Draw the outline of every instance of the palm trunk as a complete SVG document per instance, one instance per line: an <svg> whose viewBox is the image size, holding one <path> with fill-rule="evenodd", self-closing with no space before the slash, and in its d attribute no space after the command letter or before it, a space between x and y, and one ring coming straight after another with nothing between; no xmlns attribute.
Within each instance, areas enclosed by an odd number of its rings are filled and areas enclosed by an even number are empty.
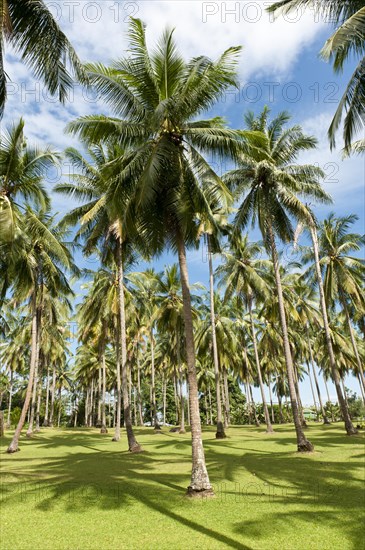
<svg viewBox="0 0 365 550"><path fill-rule="evenodd" d="M212 258L210 236L207 235L209 265L210 296L210 313L212 337L213 359L215 376L217 413L217 428L215 436L218 439L222 439L226 437L222 416L222 407L220 391L219 392L220 384L220 376L219 367L218 350L216 334L214 301L214 279Z"/></svg>
<svg viewBox="0 0 365 550"><path fill-rule="evenodd" d="M32 436L35 417L36 411L37 393L38 377L39 361L40 349L40 341L41 319L41 309L39 306L37 309L37 332L36 355L36 361L34 373L34 378L32 392L32 399L30 411L30 416L28 428L26 433L26 437L29 438Z"/></svg>
<svg viewBox="0 0 365 550"><path fill-rule="evenodd" d="M279 409L280 423L282 424L284 423L284 419L282 407L282 398L280 394L278 396L278 405Z"/></svg>
<svg viewBox="0 0 365 550"><path fill-rule="evenodd" d="M365 380L363 368L360 357L354 334L353 328L351 322L349 313L348 308L345 297L342 291L340 293L341 302L345 313L351 341L353 349L356 359L358 372L356 373L361 380L365 390ZM364 392L362 391L363 401L364 399Z"/></svg>
<svg viewBox="0 0 365 550"><path fill-rule="evenodd" d="M248 419L248 425L251 425L252 421L252 412L251 407L250 396L248 386L249 386L248 382L246 382L245 387L246 400Z"/></svg>
<svg viewBox="0 0 365 550"><path fill-rule="evenodd" d="M259 382L262 400L264 410L265 422L267 427L266 432L270 434L274 432L270 419L269 413L266 400L263 382L262 377L261 368L258 351L257 345L256 334L253 317L252 310L252 299L250 295L248 298L248 305L250 321L252 338L256 365Z"/></svg>
<svg viewBox="0 0 365 550"><path fill-rule="evenodd" d="M270 400L271 416L271 422L274 423L275 423L275 418L273 404L272 394L270 378L269 379L268 383L269 395Z"/></svg>
<svg viewBox="0 0 365 550"><path fill-rule="evenodd" d="M324 327L328 354L331 368L332 376L335 386L338 399L345 425L345 428L348 435L353 435L358 433L352 423L346 402L343 396L341 389L339 375L336 366L332 343L331 338L329 325L322 277L320 265L317 233L313 218L310 221L310 228L313 245L313 249L314 253L316 274L319 289L320 303Z"/></svg>
<svg viewBox="0 0 365 550"><path fill-rule="evenodd" d="M45 411L45 415L44 419L43 426L46 427L48 426L49 408L49 371L48 356L46 357L47 365L46 384L46 398Z"/></svg>
<svg viewBox="0 0 365 550"><path fill-rule="evenodd" d="M136 352L137 356L137 392L138 412L140 425L143 426L144 422L143 420L142 401L141 389L140 374L140 370L139 351L139 347L137 343L137 348Z"/></svg>
<svg viewBox="0 0 365 550"><path fill-rule="evenodd" d="M120 336L121 330L120 315L117 316L116 337L116 378L117 386L115 391L114 389L114 401L113 422L115 430L114 435L111 441L117 442L120 440L121 420L121 379L120 356Z"/></svg>
<svg viewBox="0 0 365 550"><path fill-rule="evenodd" d="M10 372L10 383L9 392L8 409L6 426L4 426L8 429L10 428L11 424L11 416L12 402L13 382L13 370L11 367Z"/></svg>
<svg viewBox="0 0 365 550"><path fill-rule="evenodd" d="M127 358L126 326L125 311L124 280L124 276L122 254L122 244L120 240L118 243L118 291L119 307L120 329L120 342L116 345L120 344L121 354L121 383L123 395L123 401L124 421L127 435L129 451L132 452L141 452L142 450L135 437L132 424L131 417L130 405L128 387Z"/></svg>
<svg viewBox="0 0 365 550"><path fill-rule="evenodd" d="M308 375L310 383L311 392L312 394L313 402L315 409L317 417L317 422L319 418L319 411L317 406L315 394L310 369L308 362L307 363L307 367Z"/></svg>
<svg viewBox="0 0 365 550"><path fill-rule="evenodd" d="M294 382L297 399L299 414L301 423L303 428L307 428L307 424L304 415L303 411L303 407L300 394L298 378L297 371L296 367L293 364Z"/></svg>
<svg viewBox="0 0 365 550"><path fill-rule="evenodd" d="M284 354L287 373L289 390L293 417L296 432L297 442L297 449L301 452L306 452L313 451L313 445L306 439L301 425L298 408L298 404L295 390L293 366L288 334L287 324L285 310L278 257L272 225L272 221L268 219L268 230L270 242L277 294L284 349Z"/></svg>
<svg viewBox="0 0 365 550"><path fill-rule="evenodd" d="M154 342L153 327L151 327L150 332L151 359L151 397L152 411L153 425L155 430L159 430L161 429L158 422L157 413L156 401L155 380L155 361L154 346Z"/></svg>
<svg viewBox="0 0 365 550"><path fill-rule="evenodd" d="M179 433L186 433L185 426L185 405L183 391L183 379L181 362L180 343L180 335L181 334L177 333L177 343L176 348L177 352L178 370L178 393L180 405L180 412L179 416L180 426Z"/></svg>
<svg viewBox="0 0 365 550"><path fill-rule="evenodd" d="M50 409L49 426L53 427L54 408L55 400L55 396L56 376L56 366L57 365L53 364L52 387L51 392L51 405ZM84 423L87 425L87 422Z"/></svg>
<svg viewBox="0 0 365 550"><path fill-rule="evenodd" d="M188 488L188 494L192 495L204 493L207 494L213 494L212 487L210 483L205 461L205 455L202 441L200 416L199 409L198 388L195 361L195 352L191 300L186 259L185 245L181 235L176 232L182 291L184 324L186 348L187 372L189 391L190 415L190 420L192 439L192 469L191 482Z"/></svg>
<svg viewBox="0 0 365 550"><path fill-rule="evenodd" d="M41 404L42 388L42 377L41 375L39 376L37 394L36 417L35 415L36 420L35 431L36 433L40 432L40 408Z"/></svg>
<svg viewBox="0 0 365 550"><path fill-rule="evenodd" d="M318 381L317 375L315 370L314 363L313 352L309 335L309 330L307 325L307 339L310 356L310 360L314 379L319 402L322 415L324 424L330 424L330 423L328 419L322 402L321 394Z"/></svg>
<svg viewBox="0 0 365 550"><path fill-rule="evenodd" d="M164 373L163 375L163 424L165 427L166 423L166 399L167 383Z"/></svg>
<svg viewBox="0 0 365 550"><path fill-rule="evenodd" d="M62 397L61 393L62 389L63 388L59 387L58 394L58 413L57 426L59 429L60 425L62 408Z"/></svg>
<svg viewBox="0 0 365 550"><path fill-rule="evenodd" d="M102 346L102 358L101 356L102 362L102 392L101 415L101 428L100 433L104 434L108 432L106 425L106 372L105 349L105 345L103 341ZM98 412L99 415L99 409Z"/></svg>
<svg viewBox="0 0 365 550"><path fill-rule="evenodd" d="M33 290L32 303L32 328L31 351L30 369L27 390L19 421L12 440L7 450L8 453L13 453L19 450L19 437L25 421L31 399L34 380L34 376L38 359L37 355L38 351L38 318L36 294L36 285Z"/></svg>
<svg viewBox="0 0 365 550"><path fill-rule="evenodd" d="M102 428L101 412L102 406L102 368L100 364L101 362L101 353L100 346L101 348L101 343L99 343L99 358L98 379L98 407L97 416L96 427L100 427ZM103 433L105 432L100 432Z"/></svg>
<svg viewBox="0 0 365 550"><path fill-rule="evenodd" d="M208 397L209 407L210 421L210 425L213 425L213 421L212 404L211 395L210 384L208 384Z"/></svg>
<svg viewBox="0 0 365 550"><path fill-rule="evenodd" d="M175 423L178 427L179 423L179 397L178 382L176 369L174 366L174 377L173 381L174 387L174 394L175 410L175 414L176 420L175 418Z"/></svg>
<svg viewBox="0 0 365 550"><path fill-rule="evenodd" d="M258 428L260 426L260 422L257 415L256 406L253 396L251 385L249 384L248 386L250 394L250 399L253 406L253 410L254 416L255 424Z"/></svg>

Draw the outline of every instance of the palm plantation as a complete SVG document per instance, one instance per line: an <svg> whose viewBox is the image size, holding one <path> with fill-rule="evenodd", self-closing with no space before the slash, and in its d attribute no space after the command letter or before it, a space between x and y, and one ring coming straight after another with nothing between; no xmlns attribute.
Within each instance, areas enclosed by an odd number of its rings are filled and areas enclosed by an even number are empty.
<svg viewBox="0 0 365 550"><path fill-rule="evenodd" d="M0 8L1 54L8 43L52 94L65 101L74 84L71 74L83 81L99 100L85 116L76 107L69 111L65 135L72 145L61 152L46 144L32 145L25 136L27 127L22 118L1 131L0 144L0 415L6 431L1 452L7 452L4 502L18 514L17 504L9 498L21 473L31 480L47 480L47 498L35 508L45 521L44 542L26 523L36 521L30 500L22 517L30 546L64 548L74 540L72 527L66 541L58 538L58 526L47 523L68 495L69 522L86 548L96 545L151 546L255 548L272 547L336 546L338 533L347 533L341 548L360 546L355 530L360 523L359 450L365 418L365 361L364 236L357 231L358 216L327 211L332 202L321 167L302 160L316 151L319 142L285 111L243 111L244 125L226 115L226 97L241 84L241 46L228 48L214 60L200 54L187 60L180 52L172 30L166 29L152 46L146 36L146 26L140 19L128 18L128 49L113 53L116 61L82 64L46 4L39 0L7 1ZM363 117L363 1L344 4L334 1L316 4L317 11L341 24L321 52L340 71L352 52L361 60L337 109L330 131L331 146L344 114L344 155L363 152L363 142L353 143ZM315 530L295 522L313 515L313 497L328 508ZM277 14L310 4L309 0L283 0L269 8ZM262 519L268 513L275 527L291 510L291 522L267 537ZM71 165L71 173L52 186L46 173ZM4 112L6 75L0 62L0 113ZM202 506L179 499L182 490L189 497L203 497ZM111 511L123 522L123 533L115 534ZM75 505L84 511L82 533L73 510ZM100 508L109 529L93 514ZM17 532L11 541L21 546ZM65 199L68 209L56 208ZM164 538L159 534L161 515ZM95 488L99 498L89 498ZM295 508L289 500L295 492Z"/></svg>

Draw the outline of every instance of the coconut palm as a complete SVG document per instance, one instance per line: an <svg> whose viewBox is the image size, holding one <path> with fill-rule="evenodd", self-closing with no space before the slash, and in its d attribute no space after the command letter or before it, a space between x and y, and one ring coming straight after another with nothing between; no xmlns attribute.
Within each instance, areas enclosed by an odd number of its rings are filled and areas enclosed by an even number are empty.
<svg viewBox="0 0 365 550"><path fill-rule="evenodd" d="M303 220L307 215L307 209L297 196L312 197L323 201L330 200L319 184L319 178L323 175L321 170L315 166L294 164L300 152L316 148L316 141L314 137L305 135L299 126L284 128L291 117L286 113L281 113L269 123L268 118L269 110L266 106L258 118L251 112L245 116L247 130L243 132L246 142L246 151L242 154L238 167L227 174L225 180L230 187L238 189L243 198L235 219L235 232L240 232L252 218L252 223L257 221L266 247L271 255L274 272L284 350L293 416L297 437L298 451L312 451L313 446L305 437L301 426L295 389L293 363L288 331L287 318L285 309L276 240L277 237L283 242L289 242L295 237L291 219Z"/></svg>
<svg viewBox="0 0 365 550"><path fill-rule="evenodd" d="M293 10L304 7L310 7L318 14L336 26L336 30L326 42L321 51L322 57L326 60L333 60L333 65L335 72L342 72L346 61L353 56L360 60L348 83L345 92L340 101L328 132L332 148L335 144L335 136L345 112L343 134L345 149L348 153L351 149L351 142L355 134L364 129L365 101L365 59L364 52L365 30L365 0L280 0L269 7L268 11L273 12L278 15L282 13L288 13ZM364 140L355 145L354 149L357 153L363 150Z"/></svg>
<svg viewBox="0 0 365 550"><path fill-rule="evenodd" d="M129 176L121 188L119 175L129 169L132 153L125 150L118 145L109 145L104 147L100 144L89 147L88 151L91 161L86 158L78 151L71 148L66 151L67 156L79 172L72 176L72 182L56 186L57 191L87 202L73 210L63 218L63 223L67 225L81 224L77 236L84 240L84 254L89 255L100 249L103 263L114 263L116 271L115 285L118 290L118 307L116 356L117 372L118 415L114 440L118 441L120 437L119 433L121 401L121 392L123 396L124 418L130 452L138 452L142 450L136 439L133 431L128 390L127 361L126 321L125 312L125 294L124 267L125 263L133 263L134 259L128 232L129 227L125 215L125 211L128 204L132 180Z"/></svg>
<svg viewBox="0 0 365 550"><path fill-rule="evenodd" d="M66 232L54 223L54 219L46 212L42 211L36 213L28 207L22 221L23 239L25 244L22 250L22 255L18 260L17 265L18 269L17 276L13 284L14 290L14 296L19 302L28 298L32 322L31 337L31 355L28 385L20 418L13 438L7 450L8 453L13 453L19 450L18 445L19 437L23 427L32 395L32 391L38 366L40 342L42 326L43 299L45 290L55 295L61 293L72 296L72 291L68 283L64 270L73 270L74 268L70 253L63 241Z"/></svg>
<svg viewBox="0 0 365 550"><path fill-rule="evenodd" d="M133 174L135 179L134 198L130 203L126 213L127 219L135 223L135 234L143 236L152 254L171 246L178 254L182 285L191 424L193 461L190 494L212 491L206 467L201 435L191 302L186 255L186 247L196 243L197 216L202 214L214 224L208 194L218 195L227 192L221 181L210 167L204 156L215 152L220 155L233 154L239 147L237 132L223 128L222 119L197 120L198 116L213 105L230 86L237 85L236 76L237 58L240 48L230 48L215 62L201 55L186 63L177 50L172 31L165 31L153 52L146 47L145 27L140 20L132 19L129 32L130 55L115 62L110 68L97 63L86 66L91 83L118 118L101 116L81 117L69 125L69 130L83 138L117 140L135 147L128 169L120 174L120 185ZM202 180L208 173L212 183L207 190L203 191Z"/></svg>
<svg viewBox="0 0 365 550"><path fill-rule="evenodd" d="M349 232L351 225L357 220L357 216L352 215L338 218L332 212L324 221L320 228L319 237L320 260L323 271L325 298L328 305L333 308L338 300L344 312L353 349L357 364L357 372L365 383L363 368L363 362L360 357L350 316L349 304L354 304L359 311L365 312L365 300L362 286L365 275L365 261L352 255L351 252L358 252L365 243L365 236Z"/></svg>
<svg viewBox="0 0 365 550"><path fill-rule="evenodd" d="M7 0L1 3L0 12L0 118L3 114L6 98L6 88L7 76L4 69L4 45L9 44L20 56L22 60L32 71L36 77L42 80L48 90L52 95L57 94L60 101L64 102L73 84L73 80L70 71L75 75L80 82L85 80L85 74L81 64L72 46L65 35L61 30L44 0Z"/></svg>
<svg viewBox="0 0 365 550"><path fill-rule="evenodd" d="M273 429L271 423L267 405L257 344L256 331L253 314L253 303L256 298L263 299L269 295L269 289L264 279L260 274L260 268L262 270L267 261L260 259L262 253L262 249L258 243L249 243L247 234L241 238L231 239L228 251L223 252L224 263L218 268L217 273L221 276L221 280L224 284L226 288L225 296L229 298L234 294L243 300L249 311L251 333L254 350L256 367L260 388L266 424L268 433L273 433Z"/></svg>
<svg viewBox="0 0 365 550"><path fill-rule="evenodd" d="M138 305L137 307L140 314L143 318L148 331L151 356L151 389L153 426L155 430L160 430L157 414L155 376L155 335L154 337L157 303L157 295L160 275L151 269L139 273L129 274L128 279L133 283L134 289L134 298Z"/></svg>

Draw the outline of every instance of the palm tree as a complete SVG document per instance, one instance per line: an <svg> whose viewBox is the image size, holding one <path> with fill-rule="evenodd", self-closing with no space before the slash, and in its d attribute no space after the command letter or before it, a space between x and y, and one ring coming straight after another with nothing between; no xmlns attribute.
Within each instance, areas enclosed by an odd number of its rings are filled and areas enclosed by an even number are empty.
<svg viewBox="0 0 365 550"><path fill-rule="evenodd" d="M333 60L333 65L335 72L342 72L346 61L353 55L359 58L359 62L349 81L344 94L341 99L329 129L328 134L330 139L331 147L335 147L335 135L345 111L343 134L345 145L345 151L351 152L351 142L355 134L364 129L365 101L365 62L364 51L365 29L365 0L312 0L280 0L269 7L268 11L278 14L285 13L304 7L309 7L315 10L316 14L320 15L336 26L336 30L326 42L321 51L322 57L326 60ZM356 152L363 151L365 141L361 140L353 147Z"/></svg>
<svg viewBox="0 0 365 550"><path fill-rule="evenodd" d="M17 265L19 269L14 285L15 297L19 302L29 297L29 305L32 322L31 337L31 355L28 385L20 418L13 438L7 450L8 453L13 453L19 450L18 443L32 396L32 391L38 366L40 342L42 326L42 317L44 292L47 291L55 295L63 292L66 296L73 294L63 270L73 270L74 268L70 253L63 241L65 232L55 225L52 217L46 212L41 211L35 214L28 206L22 222L23 236L25 244L22 256L18 261Z"/></svg>
<svg viewBox="0 0 365 550"><path fill-rule="evenodd" d="M43 81L47 89L52 95L57 94L60 101L64 102L73 83L69 68L80 81L85 81L85 74L82 66L72 46L65 35L61 30L46 4L43 0L7 0L1 4L0 13L0 118L3 114L6 98L6 88L7 76L4 70L3 58L4 54L4 43L8 43L20 55L23 62L30 67L36 77Z"/></svg>
<svg viewBox="0 0 365 550"><path fill-rule="evenodd" d="M133 197L126 211L126 216L135 226L135 235L142 235L151 254L160 252L167 246L177 251L181 275L191 423L193 464L189 495L212 491L205 463L201 434L190 289L185 247L195 245L196 237L197 216L202 214L214 224L214 218L209 206L208 194L224 194L226 190L203 156L215 152L220 155L230 155L239 149L239 143L236 132L223 128L222 119L197 120L198 115L213 105L227 88L236 84L237 56L241 48L229 48L215 63L202 55L186 63L177 51L172 31L165 31L152 55L147 49L144 24L139 20L133 18L129 26L130 56L117 61L110 67L88 64L87 68L90 81L118 117L125 119L101 116L81 117L69 125L69 130L82 138L111 140L134 145L129 168L120 174L120 186L133 175L135 184ZM212 182L208 191L203 191L201 178L208 174Z"/></svg>
<svg viewBox="0 0 365 550"><path fill-rule="evenodd" d="M365 384L363 365L359 353L350 316L349 304L353 304L358 311L365 312L365 300L362 286L365 275L365 261L351 255L351 252L358 252L365 243L365 237L358 234L349 233L350 226L358 219L353 215L337 218L332 212L320 227L319 236L320 261L324 275L324 290L327 304L333 308L338 300L344 312L353 349L357 364L357 373Z"/></svg>
<svg viewBox="0 0 365 550"><path fill-rule="evenodd" d="M253 314L253 301L257 298L265 299L268 295L268 289L264 279L260 274L260 267L262 269L266 262L256 257L262 254L262 249L258 243L249 243L248 239L248 235L241 238L231 239L230 244L230 250L223 253L224 263L217 270L226 287L226 297L230 297L235 293L243 300L248 308L250 320L250 326L255 358L256 368L259 382L267 429L267 433L273 433L273 429L271 423L267 405L257 344L256 331Z"/></svg>
<svg viewBox="0 0 365 550"><path fill-rule="evenodd" d="M307 221L312 239L313 246L314 268L319 291L319 295L325 338L325 340L332 377L335 386L338 399L345 425L345 428L348 435L355 435L357 432L352 423L347 404L341 389L340 380L338 369L336 362L328 313L327 309L328 301L326 297L320 261L320 253L316 223L313 213L309 212ZM308 255L304 255L303 259L305 262L312 258L312 251Z"/></svg>
<svg viewBox="0 0 365 550"><path fill-rule="evenodd" d="M151 388L153 425L155 430L160 430L157 414L155 376L155 343L154 328L156 317L157 295L160 275L156 273L152 268L143 272L128 275L129 280L133 283L135 291L134 296L138 305L138 310L144 319L145 325L148 331L151 356Z"/></svg>
<svg viewBox="0 0 365 550"><path fill-rule="evenodd" d="M81 174L74 174L72 182L56 186L56 190L87 202L81 206L76 208L64 217L63 223L72 225L81 224L77 237L84 239L84 253L88 255L100 249L104 263L114 263L116 271L115 282L118 293L118 316L116 329L117 339L116 348L118 416L114 441L118 441L120 437L119 432L120 421L121 395L123 393L124 418L130 452L138 452L142 450L136 439L133 431L128 390L126 325L125 310L125 294L124 267L125 263L133 263L134 257L131 247L125 213L129 198L131 182L131 177L120 186L119 175L129 169L132 156L132 152L127 152L118 145L109 145L105 147L99 144L88 148L88 153L92 160L88 161L80 152L71 148L66 151L68 157L76 168L80 170Z"/></svg>
<svg viewBox="0 0 365 550"><path fill-rule="evenodd" d="M224 181L231 187L235 187L245 194L235 219L235 228L236 234L248 224L251 218L253 223L257 220L265 245L271 255L274 272L285 358L293 417L296 430L298 451L304 452L313 450L312 444L305 438L300 421L297 398L295 390L294 372L281 279L279 259L276 243L276 237L285 242L290 242L294 236L291 218L304 219L307 214L307 209L298 198L296 194L313 197L325 201L329 199L318 182L318 178L322 176L322 171L314 166L294 164L299 152L316 148L316 138L304 135L300 127L284 128L291 117L283 111L268 124L268 110L266 106L260 116L256 118L253 112L248 113L245 118L247 129L243 134L246 140L246 151L242 154L238 167L227 174Z"/></svg>

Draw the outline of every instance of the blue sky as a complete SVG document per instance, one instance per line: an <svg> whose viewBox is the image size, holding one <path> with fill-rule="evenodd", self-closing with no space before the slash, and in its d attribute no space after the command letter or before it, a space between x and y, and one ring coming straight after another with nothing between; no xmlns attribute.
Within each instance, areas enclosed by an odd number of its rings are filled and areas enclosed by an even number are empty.
<svg viewBox="0 0 365 550"><path fill-rule="evenodd" d="M299 12L289 20L281 18L274 22L264 9L271 2L206 2L181 0L120 2L106 0L69 2L60 0L47 3L68 35L83 61L101 61L105 63L114 58L124 55L127 42L125 37L129 14L139 17L147 23L148 41L153 44L166 24L176 28L176 38L185 57L203 54L216 57L231 45L243 45L239 69L240 89L225 96L210 113L224 115L231 127L242 127L244 112L250 109L259 112L266 103L274 114L286 109L293 115L293 124L301 124L307 133L315 135L319 142L318 150L302 156L298 161L316 163L326 172L324 185L335 201L331 207L318 206L315 211L320 219L333 209L339 216L355 212L359 218L354 230L364 233L365 194L363 158L341 159L341 138L339 133L337 150L331 153L326 135L329 125L354 64L350 63L342 75L334 75L331 66L319 58L318 53L332 29L330 25L317 20L311 11ZM35 81L14 52L7 51L6 69L12 81L8 89L9 98L2 126L21 116L25 117L25 131L30 140L49 144L59 150L78 143L64 134L65 124L77 116L95 112L108 113L101 101L89 96L77 85L69 102L63 107L46 93L41 83ZM189 265L191 282L200 281L207 284L207 264L204 250L189 252ZM62 214L74 205L63 197L53 196L54 208ZM176 260L170 254L166 254L155 262L156 270ZM309 383L303 384L303 401L311 402ZM49 183L50 189L55 181L68 176L59 174ZM357 381L349 380L347 386L357 389ZM224 172L229 166L214 166L218 172ZM257 231L252 231L252 239L258 238ZM96 264L89 261L86 266L93 268Z"/></svg>

